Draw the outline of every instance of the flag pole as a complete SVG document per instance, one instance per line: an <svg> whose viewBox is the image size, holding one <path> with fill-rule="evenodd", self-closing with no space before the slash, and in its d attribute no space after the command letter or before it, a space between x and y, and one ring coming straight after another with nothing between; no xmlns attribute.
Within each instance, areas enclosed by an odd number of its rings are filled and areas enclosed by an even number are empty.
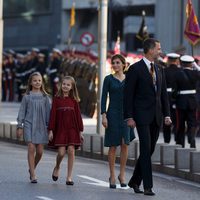
<svg viewBox="0 0 200 200"><path fill-rule="evenodd" d="M71 26L69 26L68 33L67 46L69 51L71 48L71 34L72 30Z"/></svg>
<svg viewBox="0 0 200 200"><path fill-rule="evenodd" d="M75 1L73 1L71 9L70 17L70 21L69 25L68 34L67 44L69 51L71 47L71 43L72 39L71 36L72 32L72 28L75 24Z"/></svg>

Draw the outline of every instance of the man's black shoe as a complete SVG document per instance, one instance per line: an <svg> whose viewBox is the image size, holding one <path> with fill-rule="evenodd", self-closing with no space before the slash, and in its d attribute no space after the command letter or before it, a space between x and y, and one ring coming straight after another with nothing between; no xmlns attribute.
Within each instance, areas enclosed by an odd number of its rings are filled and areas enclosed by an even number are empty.
<svg viewBox="0 0 200 200"><path fill-rule="evenodd" d="M144 195L152 196L155 195L155 194L152 189L145 189L144 191Z"/></svg>
<svg viewBox="0 0 200 200"><path fill-rule="evenodd" d="M133 189L135 193L141 193L139 194L143 193L142 189L141 191L138 185L134 184L133 185L129 185L130 188L134 188Z"/></svg>

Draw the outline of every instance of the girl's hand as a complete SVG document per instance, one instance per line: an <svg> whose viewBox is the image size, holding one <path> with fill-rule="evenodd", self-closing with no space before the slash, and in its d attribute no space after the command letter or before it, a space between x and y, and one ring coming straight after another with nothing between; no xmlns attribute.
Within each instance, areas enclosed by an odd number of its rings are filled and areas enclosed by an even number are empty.
<svg viewBox="0 0 200 200"><path fill-rule="evenodd" d="M103 128L107 128L108 127L108 123L107 118L105 114L103 114L102 117L102 125L105 127Z"/></svg>
<svg viewBox="0 0 200 200"><path fill-rule="evenodd" d="M20 138L23 134L23 129L21 128L17 128L16 133L17 138Z"/></svg>
<svg viewBox="0 0 200 200"><path fill-rule="evenodd" d="M84 141L84 137L82 133L81 135L81 143L85 142Z"/></svg>
<svg viewBox="0 0 200 200"><path fill-rule="evenodd" d="M48 135L49 141L51 141L53 140L53 131L51 129L49 132L49 137Z"/></svg>

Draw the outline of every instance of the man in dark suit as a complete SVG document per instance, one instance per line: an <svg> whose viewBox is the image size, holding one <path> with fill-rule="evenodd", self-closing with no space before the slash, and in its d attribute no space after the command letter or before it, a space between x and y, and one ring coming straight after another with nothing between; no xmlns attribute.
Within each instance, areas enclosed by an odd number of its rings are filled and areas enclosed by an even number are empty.
<svg viewBox="0 0 200 200"><path fill-rule="evenodd" d="M144 58L130 67L127 73L125 81L124 96L124 117L127 122L128 126L132 127L136 126L139 138L140 144L140 155L137 161L133 175L128 183L129 187L133 188L136 193L143 193L143 192L139 187L143 179L144 193L144 195L155 195L152 189L153 186L152 173L151 155L153 154L155 147L157 141L159 136L159 129L162 122L162 118L164 114L166 124L170 124L171 122L169 110L169 106L167 93L164 73L162 68L158 67L154 62L159 56L161 52L161 46L159 41L151 38L145 40L143 44L144 54Z"/></svg>

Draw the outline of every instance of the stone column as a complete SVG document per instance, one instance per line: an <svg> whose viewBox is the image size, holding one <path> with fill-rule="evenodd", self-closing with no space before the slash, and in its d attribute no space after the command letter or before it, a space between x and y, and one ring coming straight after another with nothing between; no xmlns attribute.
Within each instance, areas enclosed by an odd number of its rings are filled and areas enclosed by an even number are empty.
<svg viewBox="0 0 200 200"><path fill-rule="evenodd" d="M102 91L103 80L105 76L106 72L106 68L107 50L107 26L108 4L108 0L99 0L99 5L98 24L98 53L99 57L98 74L98 84L97 103L97 133L99 134L103 134L103 131L101 123L101 122L100 103Z"/></svg>

